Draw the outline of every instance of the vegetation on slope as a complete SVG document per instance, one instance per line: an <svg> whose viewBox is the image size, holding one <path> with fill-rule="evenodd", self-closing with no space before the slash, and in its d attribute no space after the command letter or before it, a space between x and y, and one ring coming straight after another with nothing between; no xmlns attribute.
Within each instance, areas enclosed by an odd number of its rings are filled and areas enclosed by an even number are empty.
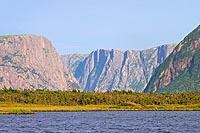
<svg viewBox="0 0 200 133"><path fill-rule="evenodd" d="M144 91L145 92L167 93L184 92L191 92L200 91L200 61L200 26L199 26L195 29L184 38L177 46L174 50L168 57L157 69L155 73L152 77Z"/></svg>

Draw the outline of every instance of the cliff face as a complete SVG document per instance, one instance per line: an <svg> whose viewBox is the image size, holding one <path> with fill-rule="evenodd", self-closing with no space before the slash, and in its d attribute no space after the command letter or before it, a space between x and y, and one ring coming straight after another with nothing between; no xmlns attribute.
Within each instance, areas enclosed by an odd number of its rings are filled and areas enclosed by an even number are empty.
<svg viewBox="0 0 200 133"><path fill-rule="evenodd" d="M78 68L79 63L83 61L88 55L89 54L64 54L66 55L61 55L61 59L64 65L68 67L67 68L71 71L69 72L75 73L77 66Z"/></svg>
<svg viewBox="0 0 200 133"><path fill-rule="evenodd" d="M173 49L175 47L175 43L170 45L164 45L159 47L146 50L142 51L137 51L129 50L125 51L117 50L109 50L99 49L92 52L89 56L85 57L83 61L75 65L74 74L84 91L93 91L102 92L118 90L120 91L125 90L129 90L137 92L142 92L146 86L147 83L157 67L161 64ZM64 63L69 67L68 63Z"/></svg>
<svg viewBox="0 0 200 133"><path fill-rule="evenodd" d="M200 59L200 26L198 26L198 27L184 38L177 46L170 55L158 68L155 74L151 79L148 85L145 90L145 92L153 92L151 93L160 92L169 92L173 93L173 92L194 91L199 91L200 89Z"/></svg>
<svg viewBox="0 0 200 133"><path fill-rule="evenodd" d="M60 90L79 89L78 83L71 73L69 71L62 63L60 58L56 51L52 46L51 42L48 40L46 38L34 35L17 35L13 36L1 36L0 39L0 88L4 87L2 86L11 87L17 89L23 89L27 88L32 89L43 88L55 90Z"/></svg>

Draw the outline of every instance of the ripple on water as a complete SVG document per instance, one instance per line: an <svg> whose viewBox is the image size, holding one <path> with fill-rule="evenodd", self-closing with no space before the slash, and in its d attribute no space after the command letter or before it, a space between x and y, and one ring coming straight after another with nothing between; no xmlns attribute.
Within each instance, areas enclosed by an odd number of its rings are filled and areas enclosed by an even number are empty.
<svg viewBox="0 0 200 133"><path fill-rule="evenodd" d="M187 132L200 133L200 112L198 111L155 111L132 111L123 112L117 112L44 112L36 113L33 115L0 115L0 133L13 132L72 132L130 132L163 132L167 133L168 132L172 133L183 132Z"/></svg>

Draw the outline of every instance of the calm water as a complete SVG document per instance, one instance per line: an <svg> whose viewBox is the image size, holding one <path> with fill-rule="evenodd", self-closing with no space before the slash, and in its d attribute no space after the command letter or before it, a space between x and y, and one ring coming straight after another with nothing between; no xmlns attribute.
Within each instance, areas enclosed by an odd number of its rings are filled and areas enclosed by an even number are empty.
<svg viewBox="0 0 200 133"><path fill-rule="evenodd" d="M132 112L46 112L36 113L33 115L0 115L0 132L7 132L11 133L20 132L82 132L80 133L89 132L145 132L149 133L150 132L168 132L172 133L183 132L193 133L196 132L200 132L200 111L190 111L186 112L182 111L174 111L176 112L164 111L157 112L151 111L134 111Z"/></svg>

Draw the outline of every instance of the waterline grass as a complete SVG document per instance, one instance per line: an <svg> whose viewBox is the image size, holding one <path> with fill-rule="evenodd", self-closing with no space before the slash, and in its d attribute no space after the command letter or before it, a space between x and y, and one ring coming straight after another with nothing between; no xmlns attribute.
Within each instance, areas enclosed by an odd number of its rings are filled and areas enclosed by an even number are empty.
<svg viewBox="0 0 200 133"><path fill-rule="evenodd" d="M20 109L18 110L0 110L0 114L34 114L34 112L30 110L24 110Z"/></svg>
<svg viewBox="0 0 200 133"><path fill-rule="evenodd" d="M143 106L139 104L131 103L122 104L118 105L87 105L67 106L61 106L45 105L29 104L25 104L13 103L15 104L7 103L0 103L0 114L32 114L35 112L56 112L60 111L64 112L91 111L200 111L200 104L183 105L179 104L175 104L159 105L147 105Z"/></svg>

